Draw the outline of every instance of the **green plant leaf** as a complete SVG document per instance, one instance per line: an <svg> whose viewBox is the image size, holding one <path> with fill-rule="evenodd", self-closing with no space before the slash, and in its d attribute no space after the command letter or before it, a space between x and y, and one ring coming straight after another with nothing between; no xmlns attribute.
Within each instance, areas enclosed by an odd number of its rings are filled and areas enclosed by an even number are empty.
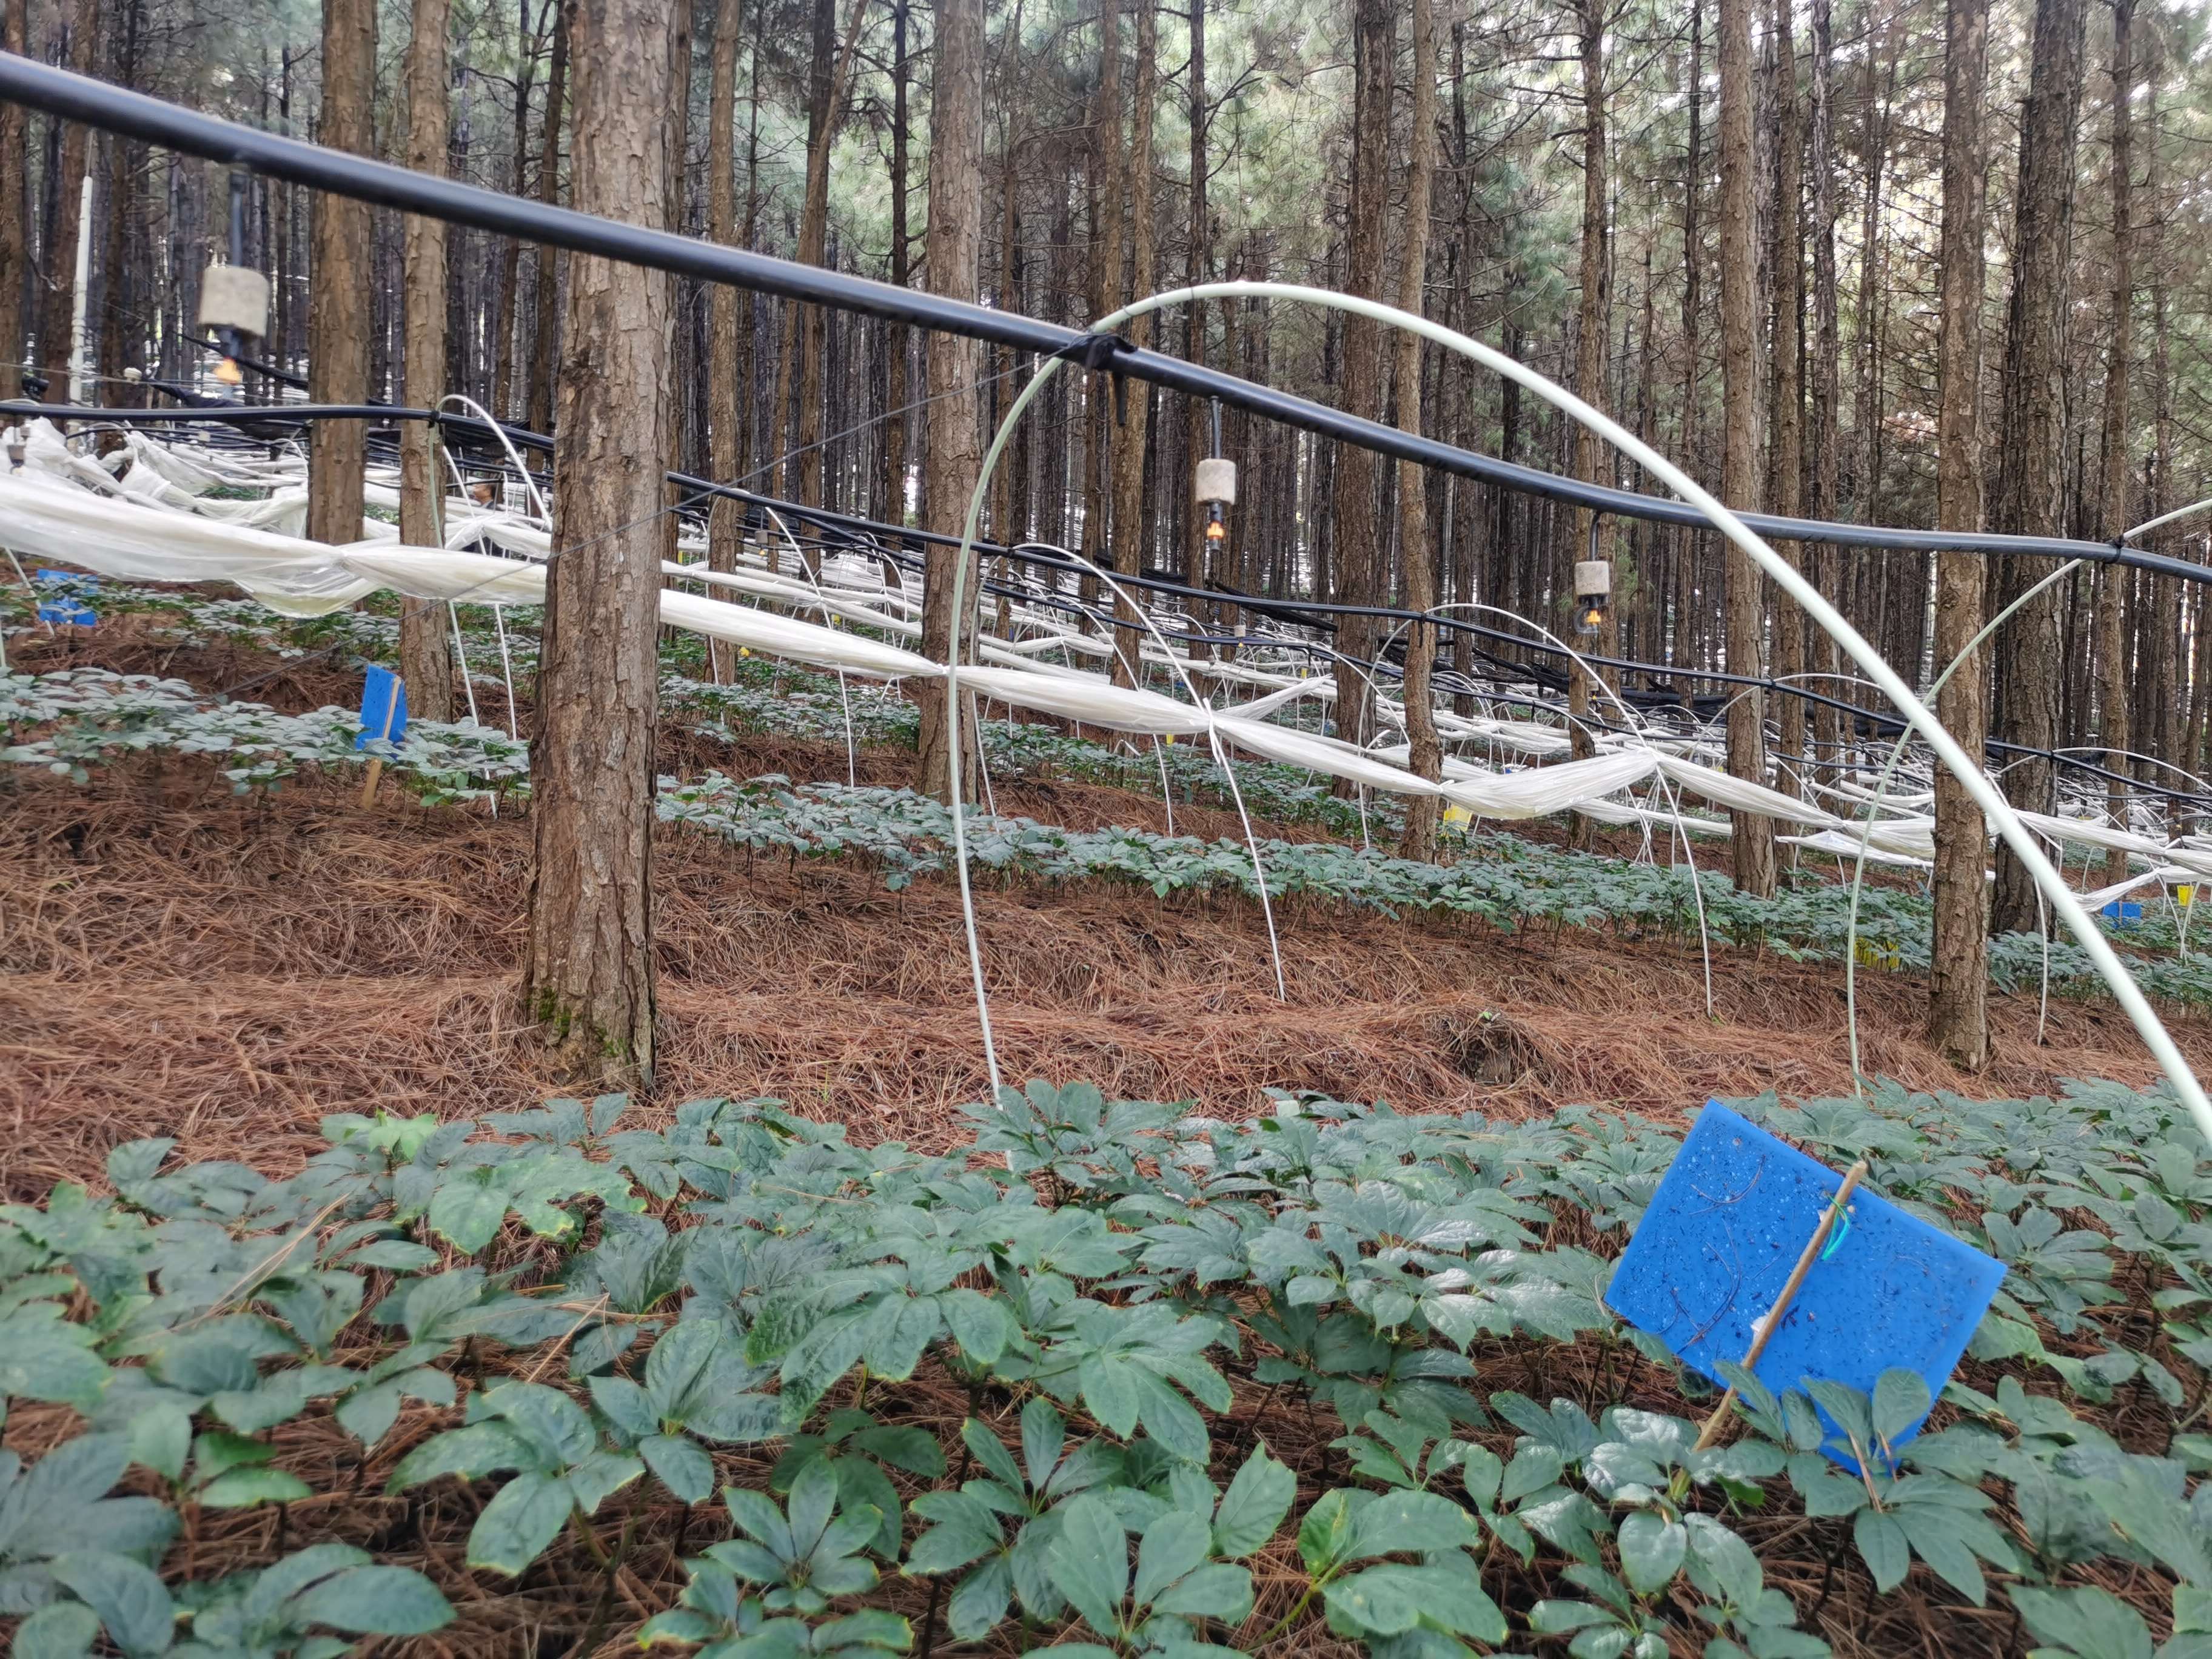
<svg viewBox="0 0 2212 1659"><path fill-rule="evenodd" d="M1910 1568L1911 1549L1905 1533L1893 1516L1867 1507L1857 1511L1854 1522L1854 1539L1859 1553L1871 1573L1876 1589L1885 1594L1902 1583Z"/></svg>
<svg viewBox="0 0 2212 1659"><path fill-rule="evenodd" d="M295 1620L302 1625L324 1626L351 1634L402 1636L426 1634L450 1624L454 1613L446 1597L429 1580L413 1570L386 1565L362 1565L337 1573L307 1589L292 1601Z"/></svg>
<svg viewBox="0 0 2212 1659"><path fill-rule="evenodd" d="M1119 1635L1121 1609L1129 1583L1126 1534L1111 1506L1097 1495L1085 1494L1072 1500L1064 1510L1058 1535L1048 1550L1047 1563L1054 1585L1096 1632L1109 1637Z"/></svg>
<svg viewBox="0 0 2212 1659"><path fill-rule="evenodd" d="M1623 1575L1631 1587L1640 1594L1650 1595L1667 1586L1679 1571L1687 1549L1688 1534L1683 1525L1653 1510L1640 1510L1624 1517L1618 1527L1617 1540Z"/></svg>
<svg viewBox="0 0 2212 1659"><path fill-rule="evenodd" d="M1264 1443L1260 1443L1241 1466L1222 1497L1213 1520L1212 1549L1218 1556L1232 1559L1248 1556L1259 1550L1274 1535L1296 1495L1296 1475L1289 1467L1274 1458Z"/></svg>
<svg viewBox="0 0 2212 1659"><path fill-rule="evenodd" d="M1148 1605L1170 1585L1186 1577L1206 1559L1212 1545L1211 1529L1206 1517L1184 1510L1170 1510L1146 1528L1139 1540L1132 1597L1138 1605Z"/></svg>
<svg viewBox="0 0 2212 1659"><path fill-rule="evenodd" d="M52 1577L94 1611L107 1634L131 1659L163 1653L171 1644L174 1636L175 1610L170 1594L155 1572L134 1559L100 1551L82 1551L63 1555L51 1563Z"/></svg>
<svg viewBox="0 0 2212 1659"><path fill-rule="evenodd" d="M295 1474L264 1467L234 1468L216 1478L199 1489L197 1498L203 1505L217 1509L249 1507L264 1503L290 1503L311 1498L313 1492L307 1484Z"/></svg>
<svg viewBox="0 0 2212 1659"><path fill-rule="evenodd" d="M100 1616L82 1601L58 1601L35 1611L17 1626L11 1651L16 1659L82 1659L97 1639L101 1630Z"/></svg>
<svg viewBox="0 0 2212 1659"><path fill-rule="evenodd" d="M567 1481L555 1476L526 1474L511 1480L496 1492L476 1521L468 1541L466 1559L468 1567L517 1577L550 1546L575 1506Z"/></svg>
<svg viewBox="0 0 2212 1659"><path fill-rule="evenodd" d="M1883 1442L1893 1443L1898 1437L1925 1417L1932 1404L1925 1378L1917 1372L1897 1367L1882 1371L1876 1382L1871 1403L1873 1432Z"/></svg>
<svg viewBox="0 0 2212 1659"><path fill-rule="evenodd" d="M700 1503L712 1496L714 1489L714 1469L711 1458L696 1443L679 1436L653 1435L640 1442L636 1449L647 1466L676 1498L687 1504Z"/></svg>
<svg viewBox="0 0 2212 1659"><path fill-rule="evenodd" d="M2017 1585L2009 1593L2023 1620L2039 1641L2082 1659L2151 1659L2154 1644L2140 1615L2110 1593L2094 1587L2057 1591Z"/></svg>

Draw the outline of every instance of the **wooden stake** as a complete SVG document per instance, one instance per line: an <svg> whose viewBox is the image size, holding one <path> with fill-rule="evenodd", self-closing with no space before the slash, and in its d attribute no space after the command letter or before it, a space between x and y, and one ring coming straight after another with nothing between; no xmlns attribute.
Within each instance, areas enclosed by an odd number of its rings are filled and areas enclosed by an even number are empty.
<svg viewBox="0 0 2212 1659"><path fill-rule="evenodd" d="M359 805L365 811L370 808L380 781L384 763L380 757L371 757ZM398 676L393 676L380 740L388 741L396 716L397 703L401 694L403 683Z"/></svg>
<svg viewBox="0 0 2212 1659"><path fill-rule="evenodd" d="M1869 1164L1863 1158L1848 1170L1838 1191L1803 1249L1771 1310L1759 1327L1741 1363L1742 1370L1752 1370L1773 1334L1778 1328L1853 1192L1868 1172ZM1719 1431L1738 1393L1731 1384L1704 1426L1693 1449L1708 1449Z"/></svg>

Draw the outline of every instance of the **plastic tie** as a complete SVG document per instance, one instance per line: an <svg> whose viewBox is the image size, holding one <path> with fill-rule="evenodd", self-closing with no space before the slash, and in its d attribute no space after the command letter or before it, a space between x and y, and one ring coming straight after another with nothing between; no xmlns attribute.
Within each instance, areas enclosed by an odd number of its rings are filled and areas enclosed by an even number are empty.
<svg viewBox="0 0 2212 1659"><path fill-rule="evenodd" d="M1115 361L1120 355L1138 349L1127 337L1111 331L1096 331L1084 335L1053 354L1054 358L1068 360L1092 374L1104 373L1111 378L1116 426L1126 423L1125 380Z"/></svg>

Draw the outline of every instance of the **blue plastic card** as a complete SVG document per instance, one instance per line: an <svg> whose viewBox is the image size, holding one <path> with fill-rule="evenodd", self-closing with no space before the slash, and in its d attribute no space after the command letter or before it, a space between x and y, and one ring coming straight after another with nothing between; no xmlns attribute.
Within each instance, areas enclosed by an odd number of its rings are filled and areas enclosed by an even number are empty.
<svg viewBox="0 0 2212 1659"><path fill-rule="evenodd" d="M1686 1364L1719 1383L1718 1364L1741 1360L1842 1183L1838 1174L1715 1101L1701 1111L1618 1264L1605 1299L1616 1314L1660 1340ZM1856 1191L1753 1370L1778 1395L1811 1378L1834 1381L1870 1395L1881 1373L1897 1367L1920 1372L1933 1400L1949 1380L2005 1274L2002 1264L1863 1188Z"/></svg>
<svg viewBox="0 0 2212 1659"><path fill-rule="evenodd" d="M367 668L360 721L363 729L356 744L356 750L365 749L369 742L386 738L396 744L403 738L408 721L407 702L404 682L387 669L372 665Z"/></svg>

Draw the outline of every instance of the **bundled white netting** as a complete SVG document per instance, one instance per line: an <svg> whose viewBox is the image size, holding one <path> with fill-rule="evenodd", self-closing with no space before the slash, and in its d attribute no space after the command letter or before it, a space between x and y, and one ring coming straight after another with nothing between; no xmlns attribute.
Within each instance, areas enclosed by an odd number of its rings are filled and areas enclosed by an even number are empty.
<svg viewBox="0 0 2212 1659"><path fill-rule="evenodd" d="M1512 687L1480 714L1461 714L1444 696L1433 713L1449 753L1438 784L1411 772L1404 742L1361 748L1294 722L1301 707L1334 702L1334 678L1313 672L1312 646L1284 624L1244 636L1237 661L1188 654L1168 640L1191 620L1163 606L1158 633L1118 644L1042 591L1004 605L1005 627L979 641L980 665L962 671L963 687L980 699L1117 732L1158 738L1212 738L1239 750L1379 791L1440 798L1474 818L1516 821L1573 811L1678 842L1728 836L1727 810L1760 814L1794 831L1784 839L1814 853L1913 868L1931 860L1933 823L1923 771L1885 793L1873 787L1873 765L1795 792L1730 776L1722 767L1718 728L1644 723L1624 708L1610 729L1586 729L1583 760L1566 725L1527 717L1544 688ZM94 459L43 419L20 428L25 465L0 477L0 546L133 581L230 581L270 609L291 617L320 616L381 590L444 603L501 606L542 603L551 533L526 513L479 503L457 489L443 499L444 548L404 547L389 523L365 518L360 541L337 546L304 539L304 459L131 434L111 456ZM738 569L714 572L700 562L665 562L661 617L669 626L794 663L886 680L942 678L945 670L902 642L920 641L921 592L910 574L861 550L803 548L773 513L767 532L749 540ZM2083 896L2099 903L2143 887L2212 876L2212 843L2160 835L2154 822L2112 823L2087 799L2079 814L2022 816L2052 846L2127 854L2142 862L2126 883ZM1120 651L1139 678L1251 694L1220 708L1112 681L1090 666ZM372 466L365 487L372 506L397 506L394 470ZM1403 731L1404 709L1379 683L1375 702L1385 738ZM688 533L678 551L703 559L704 540Z"/></svg>

